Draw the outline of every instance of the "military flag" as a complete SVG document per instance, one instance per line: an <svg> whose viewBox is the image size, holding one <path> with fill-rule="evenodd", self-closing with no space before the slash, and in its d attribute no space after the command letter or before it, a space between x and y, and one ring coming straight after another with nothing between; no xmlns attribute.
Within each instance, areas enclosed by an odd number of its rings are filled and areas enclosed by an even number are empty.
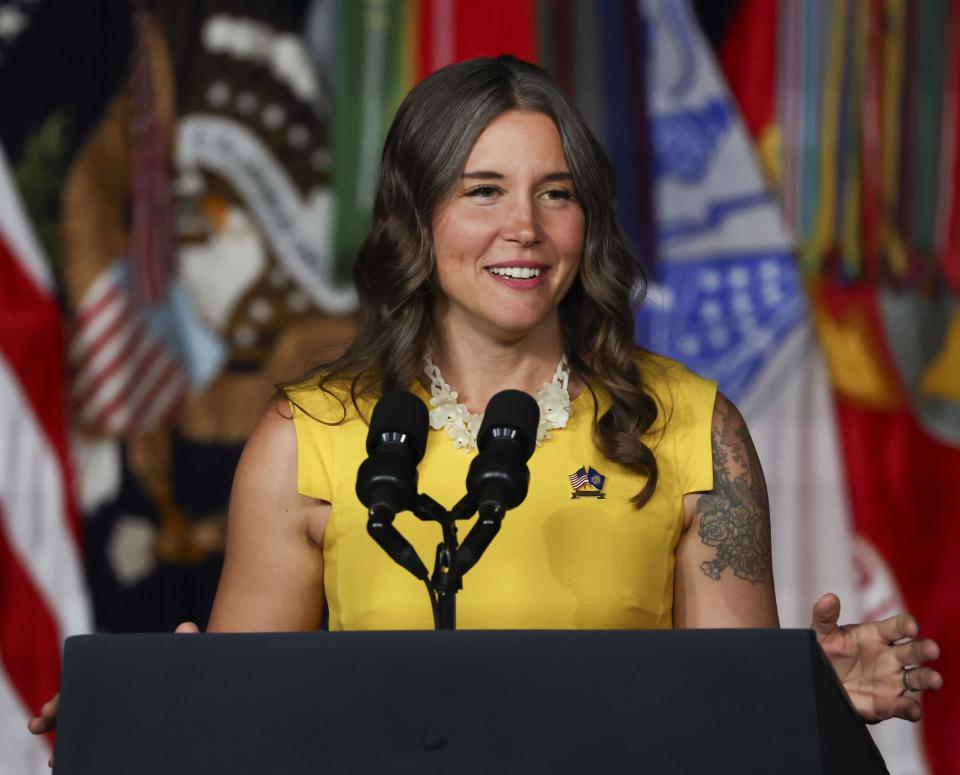
<svg viewBox="0 0 960 775"><path fill-rule="evenodd" d="M741 408L764 466L770 498L775 581L781 622L784 626L809 627L812 603L827 590L837 593L843 602L845 620L887 615L903 605L883 557L854 532L835 412L825 361L814 331L810 306L795 256L796 244L769 180L764 176L752 141L716 61L685 0L645 0L644 6L651 50L647 62L656 218L657 258L651 292L637 319L641 341L653 350L675 357L700 373L718 380L720 389ZM923 772L915 729L889 722L879 727L879 742L895 772ZM747 114L770 154L777 149L775 135L764 134L775 111L773 77L767 71L758 79L751 77ZM754 40L759 25L778 20L769 5L752 14L747 2L738 21L752 29L750 55L774 58L773 32Z"/></svg>

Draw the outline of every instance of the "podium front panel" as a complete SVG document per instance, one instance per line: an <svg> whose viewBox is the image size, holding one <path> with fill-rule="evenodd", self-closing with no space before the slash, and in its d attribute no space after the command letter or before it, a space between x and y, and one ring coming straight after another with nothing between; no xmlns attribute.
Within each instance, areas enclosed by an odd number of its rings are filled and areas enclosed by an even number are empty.
<svg viewBox="0 0 960 775"><path fill-rule="evenodd" d="M685 631L501 631L77 636L66 641L55 775L247 773L527 773L638 772L661 773L885 773L881 757L826 664L812 633L805 630L693 630Z"/></svg>

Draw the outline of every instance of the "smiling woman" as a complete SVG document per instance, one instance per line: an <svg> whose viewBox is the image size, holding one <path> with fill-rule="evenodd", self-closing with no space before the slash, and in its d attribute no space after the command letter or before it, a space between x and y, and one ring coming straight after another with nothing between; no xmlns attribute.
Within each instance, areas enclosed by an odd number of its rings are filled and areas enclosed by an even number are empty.
<svg viewBox="0 0 960 775"><path fill-rule="evenodd" d="M438 291L434 299L434 327L444 338L436 356L458 343L475 350L477 338L510 342L523 339L532 351L543 353L556 363L563 351L558 308L577 275L583 246L584 216L566 162L558 130L550 118L539 112L510 110L495 118L479 136L466 162L465 170L451 192L440 204L432 222ZM486 404L477 396L464 395L465 403L477 412Z"/></svg>
<svg viewBox="0 0 960 775"><path fill-rule="evenodd" d="M428 629L433 621L421 586L382 552L366 533L367 515L355 492L357 468L365 458L366 420L374 402L388 390L412 390L434 406L425 454L419 466L420 489L449 507L462 495L480 415L492 395L509 387L536 394L549 424L540 428L527 499L509 515L500 534L467 578L458 603L458 626L466 628L636 628L777 626L766 490L760 465L742 417L711 381L635 346L631 302L644 294L644 277L615 223L613 170L560 87L535 65L503 57L462 62L437 72L416 87L402 103L386 141L370 233L358 253L354 276L360 301L360 333L343 356L284 386L286 396L262 417L240 460L231 499L225 564L210 621L211 631L315 630L326 608L330 629ZM839 601L828 594L814 606L814 629L858 709L869 720L921 716L914 692L941 686L939 673L920 664L938 655L935 642L917 639L917 622L905 615L878 623L838 627ZM400 514L400 528L421 557L433 555L435 527ZM31 727L41 732L52 713Z"/></svg>

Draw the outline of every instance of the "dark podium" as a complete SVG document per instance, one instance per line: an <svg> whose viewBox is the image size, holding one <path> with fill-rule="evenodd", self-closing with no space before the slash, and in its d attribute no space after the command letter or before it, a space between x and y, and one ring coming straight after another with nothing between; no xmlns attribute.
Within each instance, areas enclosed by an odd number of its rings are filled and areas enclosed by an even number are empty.
<svg viewBox="0 0 960 775"><path fill-rule="evenodd" d="M98 635L69 638L65 648L60 721L55 750L55 775L337 773L589 773L594 772L839 774L887 772L881 757L846 698L810 630L695 630L691 631L482 631L205 635Z"/></svg>

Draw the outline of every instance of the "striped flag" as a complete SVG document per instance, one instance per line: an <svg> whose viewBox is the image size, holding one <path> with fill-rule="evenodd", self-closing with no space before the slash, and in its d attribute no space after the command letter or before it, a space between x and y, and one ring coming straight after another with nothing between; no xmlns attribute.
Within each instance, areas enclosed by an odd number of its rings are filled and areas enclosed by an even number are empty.
<svg viewBox="0 0 960 775"><path fill-rule="evenodd" d="M188 380L181 361L147 323L141 308L134 305L127 287L125 267L119 263L107 269L90 285L78 306L76 332L70 344L69 359L72 373L71 400L83 425L112 434L121 434L134 429L148 429L171 415L187 391Z"/></svg>
<svg viewBox="0 0 960 775"><path fill-rule="evenodd" d="M580 467L575 473L569 475L569 479L574 490L578 489L586 485L589 481L588 475L584 467Z"/></svg>
<svg viewBox="0 0 960 775"><path fill-rule="evenodd" d="M91 621L81 562L79 517L73 494L66 430L63 355L60 314L49 269L21 206L4 154L0 149L0 747L3 772L43 773L50 753L49 741L32 737L26 730L26 722L59 688L61 641L67 636L89 630Z"/></svg>

